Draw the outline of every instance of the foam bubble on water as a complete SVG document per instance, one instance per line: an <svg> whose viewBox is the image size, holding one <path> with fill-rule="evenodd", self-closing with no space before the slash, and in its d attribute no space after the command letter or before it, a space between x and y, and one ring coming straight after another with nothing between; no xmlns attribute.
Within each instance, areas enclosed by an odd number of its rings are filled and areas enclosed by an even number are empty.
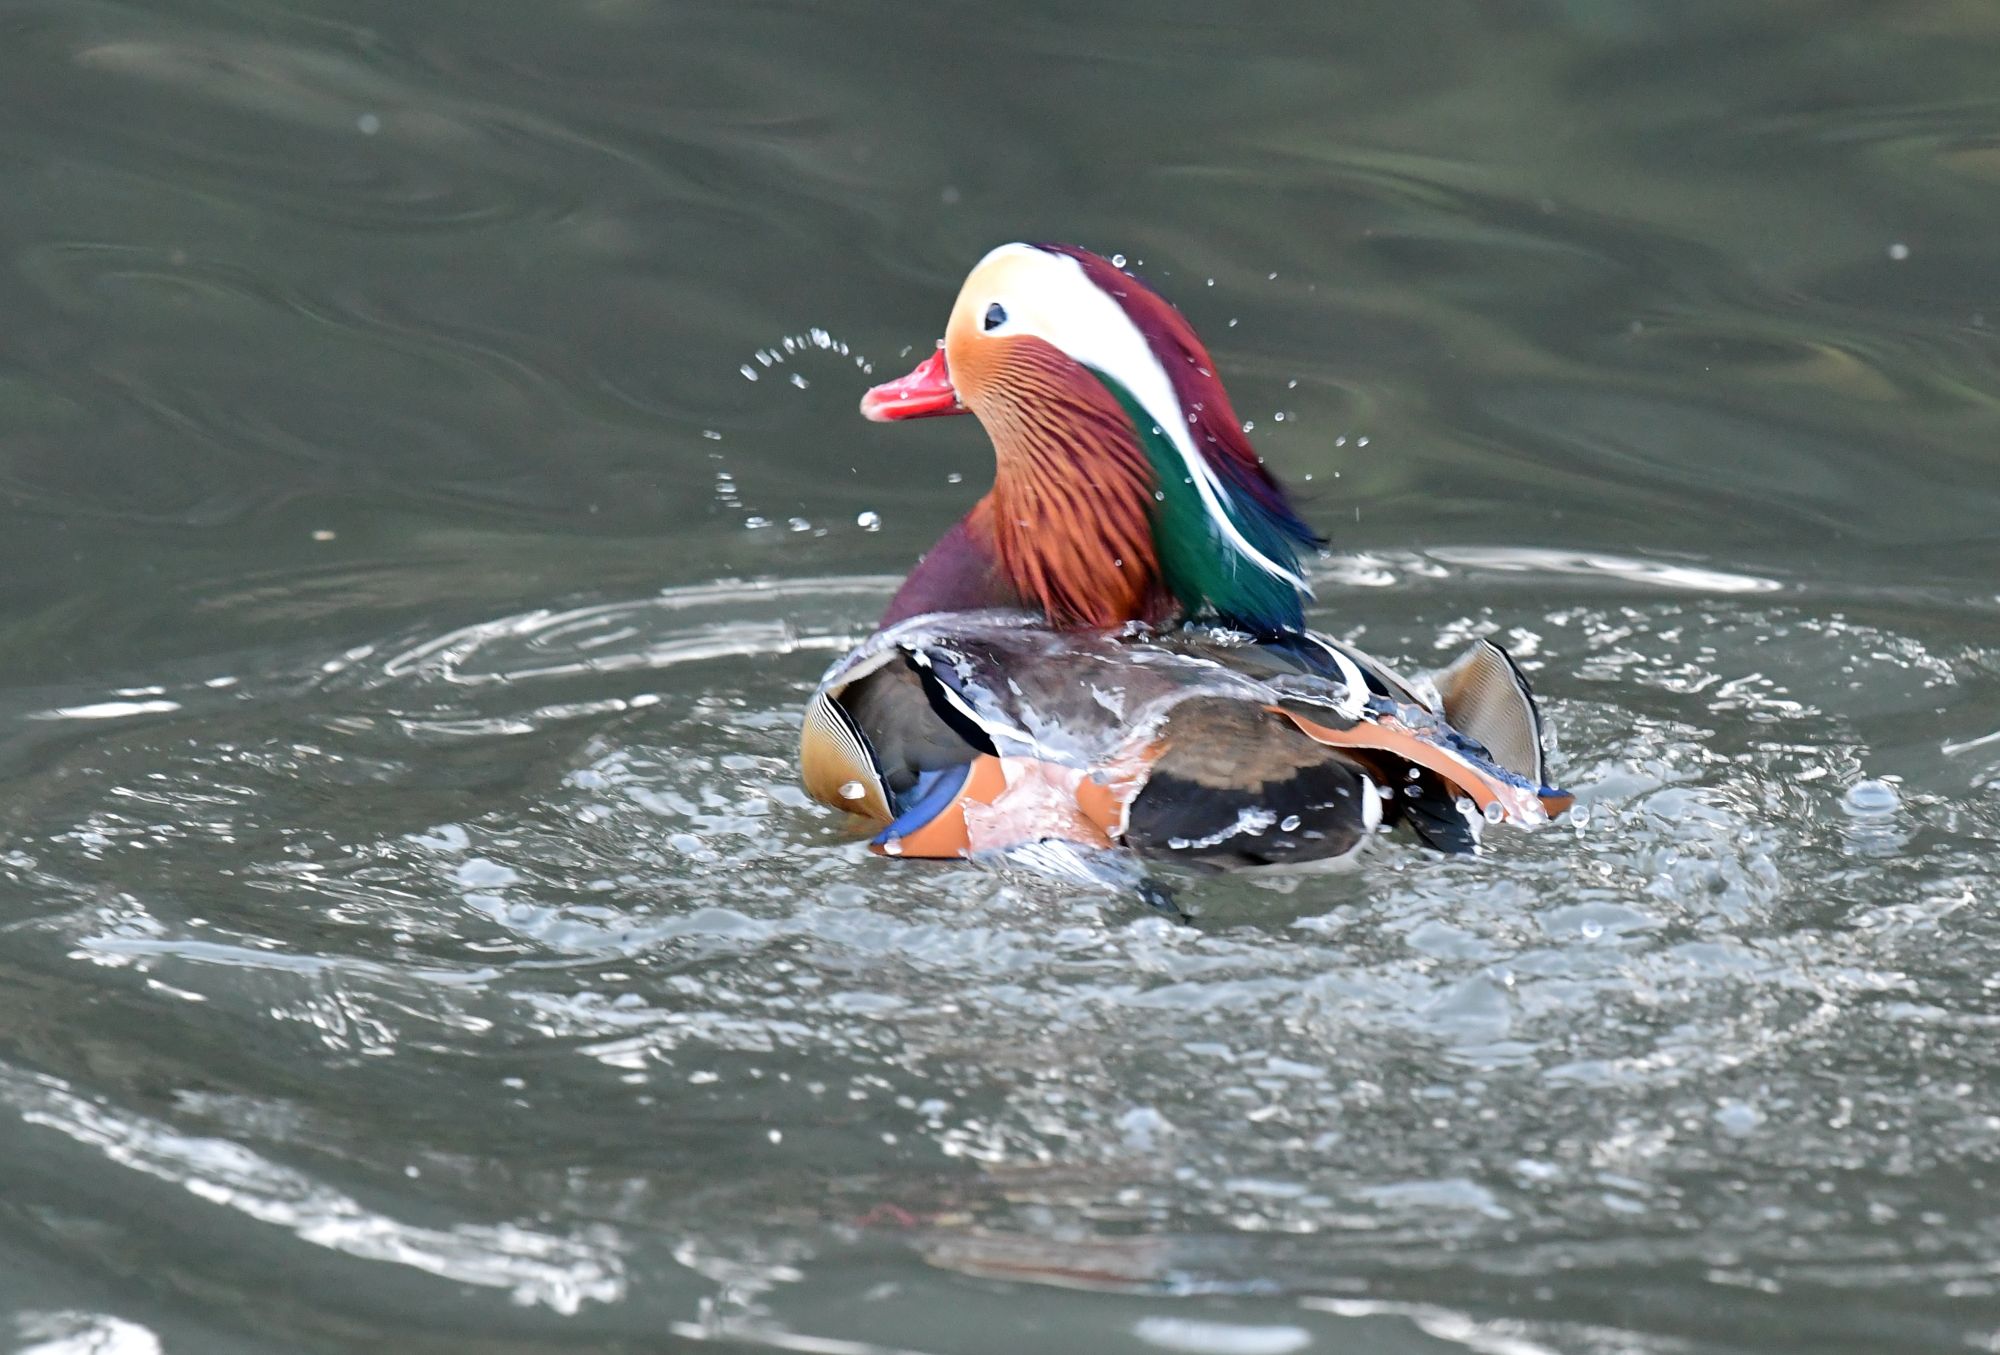
<svg viewBox="0 0 2000 1355"><path fill-rule="evenodd" d="M1754 1107L1740 1100L1726 1100L1719 1105L1712 1116L1721 1132L1733 1137L1743 1137L1754 1131L1764 1120L1764 1115Z"/></svg>
<svg viewBox="0 0 2000 1355"><path fill-rule="evenodd" d="M1850 815L1861 818L1882 817L1893 813L1901 806L1900 796L1894 785L1884 780L1866 779L1852 785L1843 797L1842 807Z"/></svg>
<svg viewBox="0 0 2000 1355"><path fill-rule="evenodd" d="M474 856L462 863L455 873L456 880L463 887L488 889L504 887L518 882L520 874L512 868L484 857Z"/></svg>

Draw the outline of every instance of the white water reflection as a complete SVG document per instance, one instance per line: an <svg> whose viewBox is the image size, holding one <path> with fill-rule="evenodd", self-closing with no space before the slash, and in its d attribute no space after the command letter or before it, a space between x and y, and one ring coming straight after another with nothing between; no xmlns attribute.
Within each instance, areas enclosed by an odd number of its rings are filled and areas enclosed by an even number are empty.
<svg viewBox="0 0 2000 1355"><path fill-rule="evenodd" d="M146 700L119 700L56 708L31 714L28 718L40 720L109 720L147 714L166 713L180 710L180 702L163 699Z"/></svg>
<svg viewBox="0 0 2000 1355"><path fill-rule="evenodd" d="M25 1311L16 1318L16 1331L27 1344L18 1347L15 1355L161 1355L163 1347L157 1335L141 1325L110 1315L65 1311Z"/></svg>
<svg viewBox="0 0 2000 1355"><path fill-rule="evenodd" d="M1140 1319L1134 1326L1134 1335L1150 1346L1187 1355L1291 1355L1310 1346L1313 1336L1301 1327L1286 1325L1253 1325L1163 1316Z"/></svg>
<svg viewBox="0 0 2000 1355"><path fill-rule="evenodd" d="M1714 594L1775 593L1785 586L1778 580L1703 566L1598 553L1519 547L1434 547L1425 552L1429 557L1451 564L1497 572L1600 576L1680 591Z"/></svg>

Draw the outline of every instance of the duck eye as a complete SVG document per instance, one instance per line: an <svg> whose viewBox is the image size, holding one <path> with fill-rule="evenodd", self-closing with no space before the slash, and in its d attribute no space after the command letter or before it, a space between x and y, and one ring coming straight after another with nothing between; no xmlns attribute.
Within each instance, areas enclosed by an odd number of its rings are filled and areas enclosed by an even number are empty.
<svg viewBox="0 0 2000 1355"><path fill-rule="evenodd" d="M985 313L983 321L983 330L990 332L1007 322L1007 312L998 301L990 304Z"/></svg>

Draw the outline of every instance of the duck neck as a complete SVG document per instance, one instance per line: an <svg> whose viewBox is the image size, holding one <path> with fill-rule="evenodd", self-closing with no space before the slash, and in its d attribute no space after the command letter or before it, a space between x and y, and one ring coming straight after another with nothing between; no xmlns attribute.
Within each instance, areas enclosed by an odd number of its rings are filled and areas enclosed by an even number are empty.
<svg viewBox="0 0 2000 1355"><path fill-rule="evenodd" d="M1162 584L1159 552L1154 537L1155 470L1117 399L1098 380L1088 379L1031 389L979 411L996 450L996 478L990 501L996 557L1019 597L1058 626L1110 628L1132 621L1157 621L1169 612L1173 601Z"/></svg>
<svg viewBox="0 0 2000 1355"><path fill-rule="evenodd" d="M993 503L990 495L982 499L927 552L898 589L879 625L885 628L913 616L936 612L969 611L1000 607L1012 608L1027 605L1001 565L995 540Z"/></svg>

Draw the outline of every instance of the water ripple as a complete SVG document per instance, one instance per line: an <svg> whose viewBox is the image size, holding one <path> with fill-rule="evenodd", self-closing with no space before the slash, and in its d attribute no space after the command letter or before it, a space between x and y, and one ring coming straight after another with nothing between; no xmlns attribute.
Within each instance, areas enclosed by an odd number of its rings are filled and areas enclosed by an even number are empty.
<svg viewBox="0 0 2000 1355"><path fill-rule="evenodd" d="M0 1101L27 1123L55 1131L120 1167L177 1185L202 1200L294 1234L301 1242L363 1259L410 1267L459 1283L506 1290L515 1301L573 1314L586 1302L615 1302L626 1290L615 1234L570 1238L515 1224L457 1224L445 1230L403 1223L369 1209L349 1197L226 1139L182 1135L155 1121L116 1110L97 1099L80 1095L60 1080L0 1065Z"/></svg>

